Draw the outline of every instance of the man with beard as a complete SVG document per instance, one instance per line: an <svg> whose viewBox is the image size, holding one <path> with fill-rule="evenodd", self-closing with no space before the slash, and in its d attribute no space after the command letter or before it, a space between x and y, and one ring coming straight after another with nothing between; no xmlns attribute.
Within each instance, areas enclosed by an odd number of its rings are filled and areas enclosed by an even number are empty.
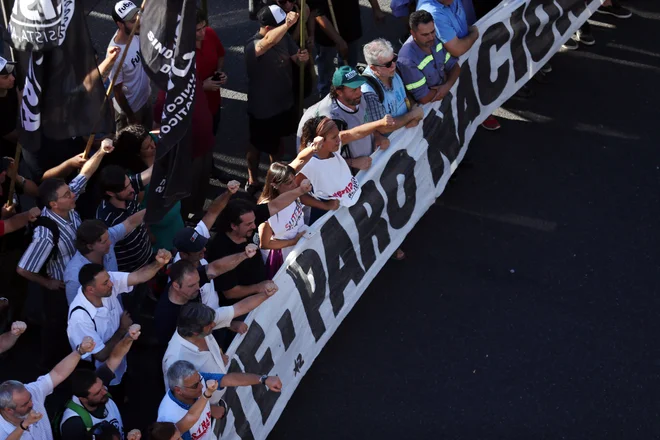
<svg viewBox="0 0 660 440"><path fill-rule="evenodd" d="M140 9L132 2L128 0L121 0L114 5L112 16L118 28L110 42L108 48L119 47L122 52L128 50L127 54L122 65L114 64L110 77L114 77L117 68L121 69L113 88L114 94L113 101L115 112L116 131L119 131L127 125L140 123L146 127L152 127L152 110L150 100L151 89L149 79L142 65L140 48L138 14ZM135 25L137 28L127 49L129 36Z"/></svg>
<svg viewBox="0 0 660 440"><path fill-rule="evenodd" d="M160 249L156 257L156 261L133 273L117 272L108 272L99 264L93 263L83 266L80 271L79 278L81 286L77 295L69 307L67 332L70 344L73 348L79 343L84 335L89 335L94 339L96 347L85 360L96 360L97 368L103 362L107 360L115 346L124 336L133 323L129 314L125 311L119 298L120 293L130 292L135 285L144 283L153 278L160 269L168 263L171 258L170 252ZM126 370L126 364L124 360L115 372L116 378L112 381L112 385L118 385L121 381L122 377Z"/></svg>
<svg viewBox="0 0 660 440"><path fill-rule="evenodd" d="M398 66L406 88L418 103L422 104L442 100L449 92L460 74L460 66L457 61L444 47L436 35L434 21L432 15L424 10L418 10L411 14L410 21L411 35L401 48L398 60Z"/></svg>
<svg viewBox="0 0 660 440"><path fill-rule="evenodd" d="M53 393L54 388L66 380L76 367L81 357L94 350L94 342L92 338L86 336L75 350L61 361L47 374L40 377L34 382L27 384L14 380L8 380L0 384L0 439L5 440L23 439L44 440L52 440L53 438L50 422L44 405L46 397Z"/></svg>
<svg viewBox="0 0 660 440"><path fill-rule="evenodd" d="M299 143L304 125L309 119L319 116L328 116L334 120L343 122L340 131L353 129L373 121L370 120L362 96L361 86L367 81L355 69L349 66L343 66L336 70L333 76L329 94L316 104L307 109L299 123L297 137ZM388 114L380 120L381 124L370 124L368 134L362 138L342 147L341 153L349 166L355 172L368 169L371 164L371 155L377 146L384 150L389 146L389 141L380 131L391 131L394 126L394 119Z"/></svg>
<svg viewBox="0 0 660 440"><path fill-rule="evenodd" d="M143 191L150 181L152 173L152 166L141 173L128 177L122 168L114 164L103 169L100 175L99 186L103 194L104 199L97 209L96 217L104 222L109 228L121 223L141 210L138 198L139 193ZM148 263L152 257L152 248L146 226L142 223L123 239L118 241L115 245L115 251L119 271L126 272L133 272Z"/></svg>
<svg viewBox="0 0 660 440"><path fill-rule="evenodd" d="M123 424L118 406L108 392L107 388L115 376L115 372L132 346L133 341L137 340L141 333L139 324L133 324L120 342L116 345L107 361L94 371L87 369L79 369L72 374L70 379L73 396L65 405L65 409L60 422L56 429L60 429L61 439L72 440L88 440L88 432L92 426L105 421L122 430Z"/></svg>

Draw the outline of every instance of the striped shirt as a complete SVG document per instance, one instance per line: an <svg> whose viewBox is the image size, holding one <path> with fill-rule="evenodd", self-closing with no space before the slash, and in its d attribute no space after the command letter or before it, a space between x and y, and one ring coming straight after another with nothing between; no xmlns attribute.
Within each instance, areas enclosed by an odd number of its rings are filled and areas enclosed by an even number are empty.
<svg viewBox="0 0 660 440"><path fill-rule="evenodd" d="M146 225L142 224L121 240L116 243L114 248L119 270L121 272L132 272L140 268L150 262L152 258L152 249ZM118 208L111 204L109 200L103 200L97 210L96 217L101 220L109 227L111 227L121 223L141 209L138 200L138 195L145 187L141 179L141 175L137 174L129 177L130 182L135 192L135 196L134 200L126 202L126 209Z"/></svg>
<svg viewBox="0 0 660 440"><path fill-rule="evenodd" d="M58 251L48 263L46 271L50 278L64 281L64 273L66 266L76 252L75 243L77 230L81 223L80 215L74 210L70 210L68 219L61 217L47 208L44 208L41 214L55 221L60 232L60 236L58 244ZM39 226L34 229L32 241L18 263L18 267L33 273L39 273L44 265L54 246L52 234L49 229L43 226ZM86 176L79 175L69 183L69 188L76 200L83 191L87 183Z"/></svg>

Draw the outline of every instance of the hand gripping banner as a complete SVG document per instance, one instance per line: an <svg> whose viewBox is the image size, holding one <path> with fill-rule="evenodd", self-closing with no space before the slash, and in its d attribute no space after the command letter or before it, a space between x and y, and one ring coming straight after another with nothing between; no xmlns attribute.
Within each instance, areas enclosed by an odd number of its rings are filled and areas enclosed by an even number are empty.
<svg viewBox="0 0 660 440"><path fill-rule="evenodd" d="M602 2L593 0L586 4L583 0L506 0L477 23L481 35L470 52L461 58L462 67L459 81L443 101L425 106L425 120L415 128L398 130L390 137L391 145L386 151L374 153L371 169L357 175L363 188L360 199L354 206L329 213L311 227L313 235L300 241L274 279L280 290L247 317L248 332L234 340L228 351L231 361L229 371L279 375L283 384L282 394L270 392L262 386L228 388L225 397L231 412L215 427L222 439L264 439L272 429L300 381L324 346L368 286L414 226L443 191L452 173L460 163L479 124L526 83L561 47Z"/></svg>

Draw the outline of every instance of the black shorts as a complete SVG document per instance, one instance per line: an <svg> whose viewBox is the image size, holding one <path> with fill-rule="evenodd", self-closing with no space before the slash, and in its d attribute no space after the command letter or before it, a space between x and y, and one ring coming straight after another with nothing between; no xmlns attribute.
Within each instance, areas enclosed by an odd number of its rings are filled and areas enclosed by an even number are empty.
<svg viewBox="0 0 660 440"><path fill-rule="evenodd" d="M249 126L250 142L256 149L267 154L276 154L279 150L280 139L296 133L297 114L295 106L286 111L266 119L258 119L249 114Z"/></svg>

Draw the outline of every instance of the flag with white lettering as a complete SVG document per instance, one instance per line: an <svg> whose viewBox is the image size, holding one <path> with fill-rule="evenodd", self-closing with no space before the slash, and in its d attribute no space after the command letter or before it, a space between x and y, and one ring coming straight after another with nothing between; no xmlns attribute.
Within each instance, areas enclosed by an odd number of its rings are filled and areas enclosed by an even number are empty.
<svg viewBox="0 0 660 440"><path fill-rule="evenodd" d="M44 51L61 45L66 37L67 31L75 12L75 2L66 0L15 0L12 10L8 27L11 38L11 43L14 48L21 51Z"/></svg>
<svg viewBox="0 0 660 440"><path fill-rule="evenodd" d="M191 128L192 113L197 84L195 58L195 48L196 4L194 0L148 0L140 20L142 61L146 72L158 87L166 91L154 168L153 184L149 189L145 222L152 223L159 221L177 201L189 195L191 178L190 174L192 133Z"/></svg>
<svg viewBox="0 0 660 440"><path fill-rule="evenodd" d="M112 114L108 105L103 106L105 91L97 63L93 46L84 16L82 0L63 0L61 7L66 11L73 11L62 44L47 51L17 52L26 73L20 114L23 131L20 136L21 143L26 150L36 153L41 147L41 138L62 140L88 135L94 130L99 133L109 133L114 131Z"/></svg>

